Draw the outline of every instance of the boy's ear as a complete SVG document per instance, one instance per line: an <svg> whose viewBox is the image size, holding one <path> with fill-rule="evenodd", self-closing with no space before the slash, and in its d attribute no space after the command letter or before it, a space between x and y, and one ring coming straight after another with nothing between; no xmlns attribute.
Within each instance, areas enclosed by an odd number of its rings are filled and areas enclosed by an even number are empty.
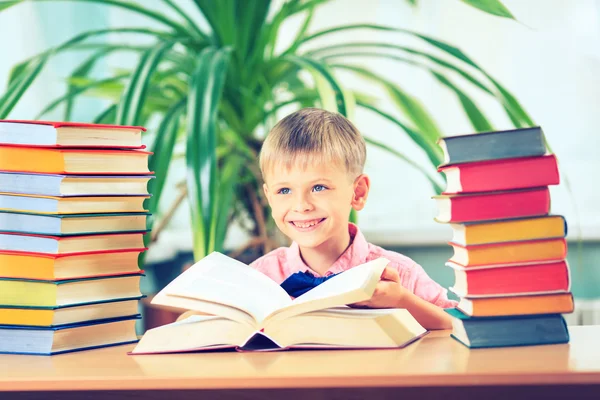
<svg viewBox="0 0 600 400"><path fill-rule="evenodd" d="M366 174L362 174L358 176L354 182L354 191L352 200L351 205L357 212L363 209L366 203L370 187L370 179Z"/></svg>
<svg viewBox="0 0 600 400"><path fill-rule="evenodd" d="M270 206L271 203L269 194L268 187L266 183L263 183L263 191L267 200Z"/></svg>

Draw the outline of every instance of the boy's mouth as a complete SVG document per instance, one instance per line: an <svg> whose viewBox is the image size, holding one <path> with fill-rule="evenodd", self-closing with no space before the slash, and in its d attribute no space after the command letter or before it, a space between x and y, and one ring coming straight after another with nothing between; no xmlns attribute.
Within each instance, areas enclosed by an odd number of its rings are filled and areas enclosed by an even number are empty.
<svg viewBox="0 0 600 400"><path fill-rule="evenodd" d="M309 229L314 227L324 221L327 218L321 218L317 219L300 221L290 221L290 225L291 224L295 227L301 229Z"/></svg>

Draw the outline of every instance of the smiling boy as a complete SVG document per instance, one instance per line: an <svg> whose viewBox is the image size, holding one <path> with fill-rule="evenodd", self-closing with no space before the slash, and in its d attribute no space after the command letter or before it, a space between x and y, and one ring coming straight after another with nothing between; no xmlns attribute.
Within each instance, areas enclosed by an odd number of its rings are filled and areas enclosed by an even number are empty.
<svg viewBox="0 0 600 400"><path fill-rule="evenodd" d="M256 260L250 265L280 284L297 272L321 280L377 258L384 257L390 260L370 301L352 305L356 307L389 308L406 308L427 329L445 329L451 327L451 320L442 308L454 307L456 302L448 300L446 290L430 278L419 264L405 256L368 243L356 225L347 222L352 208L359 212L364 208L370 188L370 179L363 171L366 158L366 147L363 137L353 125L341 115L314 108L306 108L285 117L270 132L263 145L260 156L260 166L265 183L264 191L272 211L272 216L279 229L294 242L291 246L277 249Z"/></svg>

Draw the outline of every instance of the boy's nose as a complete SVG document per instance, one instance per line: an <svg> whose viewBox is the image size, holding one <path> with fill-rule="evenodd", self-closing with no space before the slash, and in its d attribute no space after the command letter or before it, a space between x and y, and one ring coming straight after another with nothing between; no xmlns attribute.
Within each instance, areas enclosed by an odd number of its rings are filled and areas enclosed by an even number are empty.
<svg viewBox="0 0 600 400"><path fill-rule="evenodd" d="M312 211L314 207L313 206L311 202L306 198L306 196L302 195L298 196L295 202L294 211L297 212L305 212Z"/></svg>

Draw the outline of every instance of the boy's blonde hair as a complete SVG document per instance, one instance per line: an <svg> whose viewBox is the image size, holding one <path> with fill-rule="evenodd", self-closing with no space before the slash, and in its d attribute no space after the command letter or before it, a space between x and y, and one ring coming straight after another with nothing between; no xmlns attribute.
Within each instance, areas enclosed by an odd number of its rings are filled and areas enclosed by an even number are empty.
<svg viewBox="0 0 600 400"><path fill-rule="evenodd" d="M289 169L293 166L298 165L303 168L310 164L317 163L336 163L346 167L347 171L354 177L362 174L366 158L366 147L365 142L361 134L349 120L339 114L316 108L304 108L287 116L277 123L268 135L262 146L259 163L263 175L276 165L282 165Z"/></svg>

